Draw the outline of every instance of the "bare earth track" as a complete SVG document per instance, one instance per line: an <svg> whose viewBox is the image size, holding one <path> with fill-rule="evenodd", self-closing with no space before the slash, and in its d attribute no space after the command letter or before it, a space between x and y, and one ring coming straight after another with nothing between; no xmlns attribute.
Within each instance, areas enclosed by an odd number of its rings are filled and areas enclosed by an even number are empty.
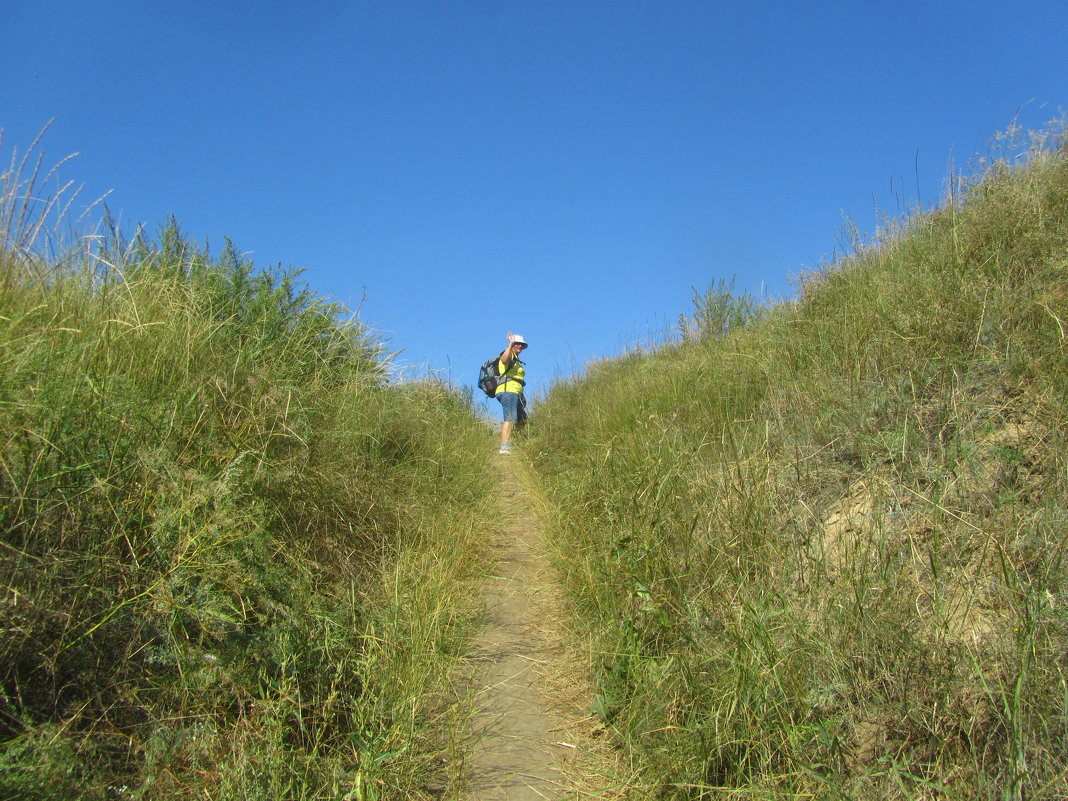
<svg viewBox="0 0 1068 801"><path fill-rule="evenodd" d="M566 697L575 684L560 675L569 672L557 625L556 599L543 542L529 498L516 477L516 467L506 455L499 459L503 514L496 544L500 560L482 588L487 621L476 648L478 709L473 725L478 741L466 773L467 801L524 801L528 799L619 798L620 794L605 781L604 756L597 754L597 723L582 707Z"/></svg>

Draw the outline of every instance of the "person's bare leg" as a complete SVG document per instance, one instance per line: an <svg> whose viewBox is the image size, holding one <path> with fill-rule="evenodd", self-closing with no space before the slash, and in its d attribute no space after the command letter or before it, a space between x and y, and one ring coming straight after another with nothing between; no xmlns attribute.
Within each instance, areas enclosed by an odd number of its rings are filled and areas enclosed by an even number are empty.
<svg viewBox="0 0 1068 801"><path fill-rule="evenodd" d="M507 421L503 421L501 427L501 444L511 441L510 440L513 423Z"/></svg>

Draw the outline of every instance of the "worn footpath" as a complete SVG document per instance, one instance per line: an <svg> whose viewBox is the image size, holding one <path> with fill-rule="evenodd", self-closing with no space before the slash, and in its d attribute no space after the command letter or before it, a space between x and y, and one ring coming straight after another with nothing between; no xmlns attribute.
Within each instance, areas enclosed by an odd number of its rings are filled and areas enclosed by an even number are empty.
<svg viewBox="0 0 1068 801"><path fill-rule="evenodd" d="M525 801L529 799L616 798L621 796L604 774L605 758L588 745L597 736L597 721L568 695L565 662L570 658L560 641L555 593L542 538L531 503L516 475L517 468L510 456L500 456L502 516L496 547L500 557L482 588L487 620L475 652L478 711L473 722L477 742L466 774L467 801Z"/></svg>

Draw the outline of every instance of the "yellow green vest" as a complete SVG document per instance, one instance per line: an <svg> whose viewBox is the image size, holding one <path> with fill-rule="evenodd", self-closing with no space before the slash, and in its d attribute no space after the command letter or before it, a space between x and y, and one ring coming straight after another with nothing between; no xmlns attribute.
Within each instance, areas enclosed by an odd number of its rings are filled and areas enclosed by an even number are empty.
<svg viewBox="0 0 1068 801"><path fill-rule="evenodd" d="M503 379L512 379L525 380L525 368L518 358L513 358L506 371L503 361L499 359L498 369ZM495 395L505 392L523 393L523 384L510 380L503 380L498 384Z"/></svg>

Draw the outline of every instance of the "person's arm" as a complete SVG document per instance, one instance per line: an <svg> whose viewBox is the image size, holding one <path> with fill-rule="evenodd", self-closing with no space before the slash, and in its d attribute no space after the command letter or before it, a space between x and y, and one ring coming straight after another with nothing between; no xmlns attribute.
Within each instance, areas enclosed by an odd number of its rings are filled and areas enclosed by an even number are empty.
<svg viewBox="0 0 1068 801"><path fill-rule="evenodd" d="M509 344L501 354L499 358L502 363L507 367L511 362L513 358L517 355L514 345L514 333L510 332L507 335Z"/></svg>

